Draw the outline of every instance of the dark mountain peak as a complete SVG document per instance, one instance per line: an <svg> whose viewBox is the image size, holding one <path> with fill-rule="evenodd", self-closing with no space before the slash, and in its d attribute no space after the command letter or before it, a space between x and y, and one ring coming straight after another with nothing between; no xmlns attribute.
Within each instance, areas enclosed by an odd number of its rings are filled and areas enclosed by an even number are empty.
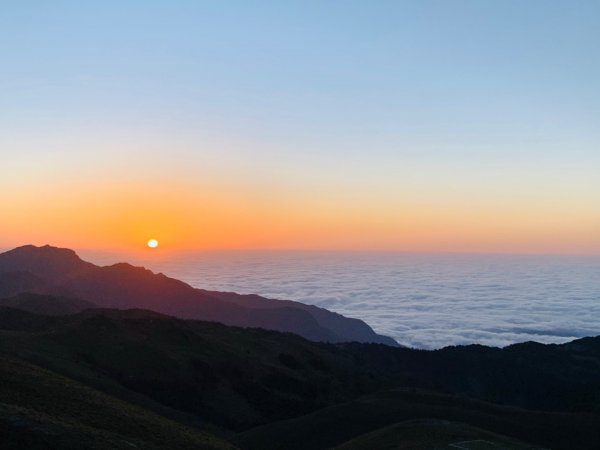
<svg viewBox="0 0 600 450"><path fill-rule="evenodd" d="M154 293L164 295L171 295L176 293L172 291L168 292L160 292L164 289L169 289L176 290L178 293L183 292L195 292L196 289L184 282L174 278L168 277L161 273L154 273L153 271L142 266L137 266L124 262L120 262L108 266L96 267L94 275L100 277L107 282L117 282L121 283L126 282L130 283L130 288L151 289L158 290Z"/></svg>
<svg viewBox="0 0 600 450"><path fill-rule="evenodd" d="M158 276L153 271L142 266L136 266L126 262L120 262L107 266L103 266L102 268L105 272L120 273L124 273L135 274L139 276L146 277L153 277Z"/></svg>
<svg viewBox="0 0 600 450"><path fill-rule="evenodd" d="M37 246L29 244L14 248L2 254L3 255L10 255L29 256L39 258L41 257L66 258L74 260L82 261L73 249L57 247L49 245Z"/></svg>
<svg viewBox="0 0 600 450"><path fill-rule="evenodd" d="M120 269L141 269L145 271L151 272L150 270L145 268L142 266L135 266L129 263L125 262L119 262L113 264L109 266L105 266L105 267L114 268L115 270Z"/></svg>
<svg viewBox="0 0 600 450"><path fill-rule="evenodd" d="M64 278L78 272L88 269L92 264L84 261L71 249L55 247L48 245L41 246L25 245L0 254L0 272L11 272L20 271L29 272L39 277L49 280Z"/></svg>

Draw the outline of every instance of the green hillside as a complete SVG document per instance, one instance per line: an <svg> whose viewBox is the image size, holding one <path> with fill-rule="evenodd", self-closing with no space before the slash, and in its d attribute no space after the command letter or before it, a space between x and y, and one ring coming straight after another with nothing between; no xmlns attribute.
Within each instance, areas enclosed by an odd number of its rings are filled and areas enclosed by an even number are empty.
<svg viewBox="0 0 600 450"><path fill-rule="evenodd" d="M534 444L555 449L600 449L600 417L586 414L555 413L534 411L490 404L459 396L420 391L413 389L396 389L378 393L316 411L308 415L259 427L240 434L237 443L242 449L255 450L267 448L273 450L323 450L338 446L368 433L397 423L416 419L443 420L467 424Z"/></svg>
<svg viewBox="0 0 600 450"><path fill-rule="evenodd" d="M430 449L447 450L531 450L533 446L506 437L464 424L450 421L428 419L430 420L416 420L403 422L368 433L345 443L335 448L335 450L426 450Z"/></svg>
<svg viewBox="0 0 600 450"><path fill-rule="evenodd" d="M114 442L114 448L133 439L148 440L143 448L164 448L171 432L184 440L178 448L190 448L189 439L211 439L204 433L219 436L243 449L319 450L338 446L385 427L412 420L442 420L455 422L553 449L600 449L600 417L598 412L600 338L588 338L561 345L522 344L501 349L478 346L455 347L433 352L391 347L377 344L329 344L312 342L293 334L226 326L217 323L183 320L144 310L88 310L68 316L42 316L11 308L0 308L0 356L4 355L0 401L3 405L3 426L14 443L19 441L19 430L34 430L24 435L37 437L40 430L59 430L41 434L73 436L73 442L88 442L81 448L93 448L94 442ZM87 391L119 403L119 408L98 407L79 399L91 398ZM175 425L149 426L146 418ZM135 411L122 420L115 410L126 411ZM152 429L156 436L146 435L144 426ZM53 448L71 448L62 441ZM38 392L45 382L50 387ZM77 428L68 428L73 420Z"/></svg>
<svg viewBox="0 0 600 450"><path fill-rule="evenodd" d="M72 449L127 449L136 448L151 449L168 448L191 449L233 449L231 445L215 437L192 429L126 402L121 401L68 378L26 362L0 356L0 449L45 449L49 448Z"/></svg>

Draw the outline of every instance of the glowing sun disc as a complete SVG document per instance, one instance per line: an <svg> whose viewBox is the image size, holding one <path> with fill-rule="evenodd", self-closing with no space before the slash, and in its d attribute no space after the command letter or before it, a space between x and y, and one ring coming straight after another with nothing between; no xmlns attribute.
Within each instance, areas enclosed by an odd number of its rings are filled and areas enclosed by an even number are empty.
<svg viewBox="0 0 600 450"><path fill-rule="evenodd" d="M150 248L154 248L158 247L158 241L155 239L151 239L147 241L147 246Z"/></svg>

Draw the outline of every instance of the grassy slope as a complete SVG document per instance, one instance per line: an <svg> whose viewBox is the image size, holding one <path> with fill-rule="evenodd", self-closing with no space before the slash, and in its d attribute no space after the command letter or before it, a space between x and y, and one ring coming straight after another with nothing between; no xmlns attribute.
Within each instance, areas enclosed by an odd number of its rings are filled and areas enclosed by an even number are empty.
<svg viewBox="0 0 600 450"><path fill-rule="evenodd" d="M391 384L446 389L473 395L534 400L555 388L554 396L594 392L589 390L576 391L586 382L598 382L598 339L581 340L565 346L524 345L502 350L476 346L427 352L373 345L349 344L337 345L313 343L294 335L255 329L234 328L207 322L185 321L146 311L89 311L69 317L44 317L0 307L0 353L26 360L146 409L198 428L205 421L235 430L244 430L263 424L269 424L242 434L240 441L247 448L319 449L339 445L362 434L402 421L421 418L436 418L461 422L555 448L600 448L600 424L598 415L542 413L492 405L457 396L398 390L352 400L369 393L388 388ZM585 394L582 410L593 411L598 402Z"/></svg>
<svg viewBox="0 0 600 450"><path fill-rule="evenodd" d="M555 449L600 449L600 417L593 415L538 412L499 406L460 397L407 389L397 389L368 396L346 403L332 406L301 417L266 425L240 434L238 443L243 449L300 450L312 450L327 449L337 446L371 431L403 421L418 419L443 419L467 424Z"/></svg>
<svg viewBox="0 0 600 450"><path fill-rule="evenodd" d="M500 448L504 450L531 450L533 446L503 436L461 423L438 420L413 420L399 423L362 435L335 448L335 450L427 450L431 449L450 450L464 449L473 450L496 450Z"/></svg>
<svg viewBox="0 0 600 450"><path fill-rule="evenodd" d="M0 430L0 448L67 448L92 448L97 449L120 448L132 448L132 444L140 448L154 449L175 447L185 449L228 449L232 446L208 434L199 432L136 406L119 400L90 388L70 379L29 363L11 358L0 357Z"/></svg>
<svg viewBox="0 0 600 450"><path fill-rule="evenodd" d="M261 330L233 328L213 323L184 321L146 312L126 311L90 312L62 319L50 318L48 327L40 327L35 316L28 318L18 317L10 321L29 331L25 333L16 330L0 332L0 351L11 351L21 357L117 395L125 391L141 394L169 407L211 420L217 424L235 429L241 429L279 419L296 416L364 393L370 378L356 369L347 356L337 354L334 346L316 345L297 336ZM37 326L40 332L30 332Z"/></svg>
<svg viewBox="0 0 600 450"><path fill-rule="evenodd" d="M210 435L193 430L136 406L124 402L85 386L70 379L26 362L0 356L0 447L4 449L13 448L109 449L134 448L154 449L167 448L196 449L228 449L233 447Z"/></svg>

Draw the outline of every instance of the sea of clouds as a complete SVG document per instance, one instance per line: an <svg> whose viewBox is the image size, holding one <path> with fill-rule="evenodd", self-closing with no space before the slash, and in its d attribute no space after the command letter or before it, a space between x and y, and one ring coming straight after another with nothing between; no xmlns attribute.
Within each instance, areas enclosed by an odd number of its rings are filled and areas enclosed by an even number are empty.
<svg viewBox="0 0 600 450"><path fill-rule="evenodd" d="M600 335L600 257L579 256L484 255L327 252L266 252L205 252L170 255L149 260L126 257L132 262L183 280L196 287L213 290L255 293L271 298L288 299L316 305L365 321L377 332L394 338L403 345L420 348L434 349L446 346L476 343L493 346L502 346L531 340L544 343L563 343L580 337ZM114 255L83 255L94 262L105 263L117 262Z"/></svg>

